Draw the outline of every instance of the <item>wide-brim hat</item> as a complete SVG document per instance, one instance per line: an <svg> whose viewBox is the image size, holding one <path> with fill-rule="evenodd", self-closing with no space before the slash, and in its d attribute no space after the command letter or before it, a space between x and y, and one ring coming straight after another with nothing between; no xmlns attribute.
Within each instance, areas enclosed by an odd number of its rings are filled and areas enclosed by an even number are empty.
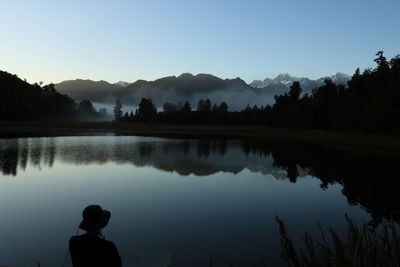
<svg viewBox="0 0 400 267"><path fill-rule="evenodd" d="M98 205L89 205L83 210L82 215L83 219L78 227L83 230L95 230L104 228L108 223L111 216L111 215L110 211L102 209L102 207Z"/></svg>

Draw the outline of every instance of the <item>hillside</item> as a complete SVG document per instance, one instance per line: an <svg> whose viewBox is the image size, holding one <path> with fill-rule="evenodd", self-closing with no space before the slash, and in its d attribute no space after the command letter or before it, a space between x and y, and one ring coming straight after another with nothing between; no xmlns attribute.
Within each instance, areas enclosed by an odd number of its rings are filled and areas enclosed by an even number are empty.
<svg viewBox="0 0 400 267"><path fill-rule="evenodd" d="M0 70L0 120L46 120L67 119L71 119L76 116L77 106L76 102L71 98L66 95L61 94L55 91L54 86L50 84L42 87L37 84L32 85L22 80L15 75Z"/></svg>
<svg viewBox="0 0 400 267"><path fill-rule="evenodd" d="M61 82L62 83L55 84L55 88L60 92L68 95L76 100L90 99L90 101L102 103L110 103L114 101L113 93L122 86L118 84L112 84L105 81L95 81L89 80L77 79L75 80L69 80Z"/></svg>
<svg viewBox="0 0 400 267"><path fill-rule="evenodd" d="M69 96L57 92L53 84L42 86L35 84L30 84L14 75L0 70L0 121L14 121L19 120L30 121L34 120L53 121L85 121L110 120L110 115L104 110L97 112L90 101L84 99L77 102Z"/></svg>

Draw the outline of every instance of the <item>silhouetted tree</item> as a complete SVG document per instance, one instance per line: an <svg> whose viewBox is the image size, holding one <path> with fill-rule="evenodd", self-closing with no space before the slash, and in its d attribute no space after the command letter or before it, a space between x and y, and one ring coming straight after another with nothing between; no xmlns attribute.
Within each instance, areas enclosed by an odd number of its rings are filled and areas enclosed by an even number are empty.
<svg viewBox="0 0 400 267"><path fill-rule="evenodd" d="M197 111L204 112L210 112L212 108L212 106L211 101L208 99L204 100L202 99L198 101L197 107Z"/></svg>
<svg viewBox="0 0 400 267"><path fill-rule="evenodd" d="M227 103L223 102L222 102L218 108L219 112L223 112L224 113L228 112L228 107Z"/></svg>
<svg viewBox="0 0 400 267"><path fill-rule="evenodd" d="M204 111L208 112L211 111L212 104L210 100L211 99L206 99L204 103Z"/></svg>
<svg viewBox="0 0 400 267"><path fill-rule="evenodd" d="M191 112L191 107L189 102L187 100L182 107L181 110L181 111L186 112Z"/></svg>
<svg viewBox="0 0 400 267"><path fill-rule="evenodd" d="M170 112L176 112L177 110L177 109L176 105L172 104L173 103L166 102L163 106L163 111L167 113Z"/></svg>
<svg viewBox="0 0 400 267"><path fill-rule="evenodd" d="M205 103L203 102L206 102L202 99L200 99L197 104L197 111L204 111L205 107L204 109Z"/></svg>
<svg viewBox="0 0 400 267"><path fill-rule="evenodd" d="M52 83L49 84L44 86L43 85L43 89L48 92L54 92L56 91L55 88L54 84Z"/></svg>
<svg viewBox="0 0 400 267"><path fill-rule="evenodd" d="M78 107L79 119L84 120L91 120L95 119L100 118L100 113L97 112L94 107L92 103L88 100L83 100L79 102Z"/></svg>
<svg viewBox="0 0 400 267"><path fill-rule="evenodd" d="M96 113L96 111L93 105L90 101L85 99L85 100L80 101L78 105L78 110L83 114L87 114L92 115Z"/></svg>
<svg viewBox="0 0 400 267"><path fill-rule="evenodd" d="M121 99L116 99L116 102L114 108L114 115L115 121L121 121L122 117L122 104L120 100Z"/></svg>
<svg viewBox="0 0 400 267"><path fill-rule="evenodd" d="M142 98L141 102L139 103L139 107L136 113L137 120L149 122L150 121L154 121L156 118L157 114L157 110L155 106L150 98Z"/></svg>
<svg viewBox="0 0 400 267"><path fill-rule="evenodd" d="M124 122L125 121L129 121L129 114L130 113L126 112L123 117Z"/></svg>
<svg viewBox="0 0 400 267"><path fill-rule="evenodd" d="M302 90L300 84L300 82L296 81L290 86L290 88L289 95L291 99L292 102L295 102L299 101L300 95Z"/></svg>
<svg viewBox="0 0 400 267"><path fill-rule="evenodd" d="M383 56L384 52L382 51L378 51L376 55L377 57L377 58L373 60L378 64L377 71L383 71L385 72L389 70L389 63L387 61L386 57Z"/></svg>

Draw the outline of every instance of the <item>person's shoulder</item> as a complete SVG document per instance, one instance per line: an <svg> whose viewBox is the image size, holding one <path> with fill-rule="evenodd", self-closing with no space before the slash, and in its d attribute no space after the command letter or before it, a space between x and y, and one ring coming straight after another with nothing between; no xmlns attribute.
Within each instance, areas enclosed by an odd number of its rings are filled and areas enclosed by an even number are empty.
<svg viewBox="0 0 400 267"><path fill-rule="evenodd" d="M75 243L80 241L85 238L84 237L83 235L74 235L76 236L72 236L69 240L70 245L71 243Z"/></svg>
<svg viewBox="0 0 400 267"><path fill-rule="evenodd" d="M80 242L81 244L80 239L80 237L78 236L72 236L69 240L69 246L70 250L74 249L79 246Z"/></svg>
<svg viewBox="0 0 400 267"><path fill-rule="evenodd" d="M116 245L111 241L109 240L103 240L104 244L108 247L113 249L117 249Z"/></svg>
<svg viewBox="0 0 400 267"><path fill-rule="evenodd" d="M103 238L103 242L108 245L111 246L115 246L115 245L112 241L104 239Z"/></svg>
<svg viewBox="0 0 400 267"><path fill-rule="evenodd" d="M80 239L80 236L71 236L69 240L71 242L73 242Z"/></svg>
<svg viewBox="0 0 400 267"><path fill-rule="evenodd" d="M71 236L70 240L78 240L83 238L87 235L82 234L84 235L77 235Z"/></svg>

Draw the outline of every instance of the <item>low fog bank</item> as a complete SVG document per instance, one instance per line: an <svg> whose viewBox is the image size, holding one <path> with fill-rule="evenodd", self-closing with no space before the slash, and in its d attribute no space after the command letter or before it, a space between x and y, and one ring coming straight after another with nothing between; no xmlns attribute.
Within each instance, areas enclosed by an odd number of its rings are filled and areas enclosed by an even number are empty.
<svg viewBox="0 0 400 267"><path fill-rule="evenodd" d="M258 107L262 106L271 105L275 102L274 96L278 94L283 94L289 91L289 89L285 88L279 91L273 90L265 92L245 91L237 91L219 90L209 93L195 93L189 96L180 95L172 91L160 93L151 92L144 90L136 95L127 97L127 96L119 98L122 103L122 110L124 114L131 111L135 112L142 98L151 98L156 107L159 112L163 111L163 106L166 102L182 106L184 102L189 101L193 111L196 110L199 101L205 99L210 99L212 103L219 105L223 102L227 103L230 111L239 111L244 109L248 104L251 106L257 105ZM93 104L96 109L105 108L109 114L113 114L115 104L117 97L111 97L107 103L95 102Z"/></svg>
<svg viewBox="0 0 400 267"><path fill-rule="evenodd" d="M248 104L252 106L254 105L261 106L272 105L275 101L273 96L283 94L290 90L287 88L283 88L279 90L269 90L258 92L255 90L247 90L243 91L235 90L217 90L210 92L205 92L199 93L195 92L189 95L178 94L174 89L167 90L162 92L158 91L148 90L150 88L145 88L134 94L116 96L114 95L110 95L106 98L102 98L99 102L99 97L95 97L93 101L91 97L84 98L91 101L96 109L97 110L104 108L106 109L108 113L113 114L113 110L116 100L120 99L123 105L122 109L124 113L127 112L135 111L142 98L151 98L153 102L157 107L158 111L162 111L163 105L167 102L179 105L179 103L189 102L193 110L196 109L198 101L204 99L210 99L212 103L218 105L223 102L227 103L230 111L238 111L244 109Z"/></svg>
<svg viewBox="0 0 400 267"><path fill-rule="evenodd" d="M234 90L230 91L226 90L217 90L212 92L194 93L189 96L178 94L172 90L167 92L160 93L143 90L142 92L128 97L122 97L120 98L123 104L129 106L137 106L142 98L151 98L158 109L162 109L162 106L167 102L175 104L183 103L189 101L192 109L196 109L198 101L204 99L210 99L212 103L218 105L223 102L227 103L230 111L238 111L244 109L248 104L252 105L263 106L275 103L274 94L267 92L258 93L254 91L238 91ZM287 92L287 90L281 93Z"/></svg>
<svg viewBox="0 0 400 267"><path fill-rule="evenodd" d="M93 102L93 106L94 106L96 110L105 109L109 115L112 115L112 119L114 119L114 113L115 99L114 101L111 105L111 103L107 103ZM135 110L139 107L136 105L128 105L124 104L122 107L122 111L124 115L126 112L130 113L131 111L135 112Z"/></svg>
<svg viewBox="0 0 400 267"><path fill-rule="evenodd" d="M257 105L257 107L275 104L275 95L281 95L288 92L290 89L284 86L280 86L279 88L242 88L244 87L233 88L235 87L218 89L212 91L202 92L198 92L192 91L183 93L171 88L163 90L159 90L159 88L150 88L152 87L141 88L129 93L119 94L112 99L109 103L115 103L116 99L119 98L124 106L135 107L133 106L138 106L142 98L151 98L153 102L157 107L160 112L165 103L181 104L188 101L194 111L197 107L197 103L203 99L210 99L213 104L219 105L223 102L227 103L230 111L239 111L244 109L248 105L252 106Z"/></svg>

